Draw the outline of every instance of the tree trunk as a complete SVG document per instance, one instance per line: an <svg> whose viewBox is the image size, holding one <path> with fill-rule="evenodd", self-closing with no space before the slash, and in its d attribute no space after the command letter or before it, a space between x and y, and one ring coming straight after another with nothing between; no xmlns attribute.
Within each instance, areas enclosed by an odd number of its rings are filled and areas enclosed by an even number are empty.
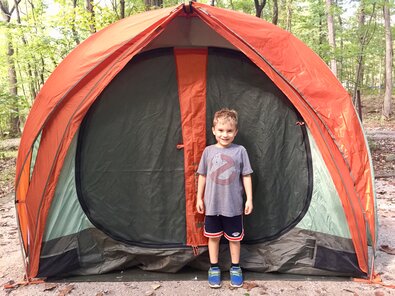
<svg viewBox="0 0 395 296"><path fill-rule="evenodd" d="M319 13L319 32L318 37L319 35L318 39L319 45L325 44L324 43L325 39L325 35L324 31L325 31L323 22L323 18L324 18L323 14Z"/></svg>
<svg viewBox="0 0 395 296"><path fill-rule="evenodd" d="M331 0L326 0L327 17L328 33L328 41L331 49L330 68L336 77L337 75L337 67L335 55L336 46L335 35L334 23L333 12L333 1Z"/></svg>
<svg viewBox="0 0 395 296"><path fill-rule="evenodd" d="M343 21L340 15L338 17L340 32L340 51L343 52L344 50L343 32ZM340 81L344 81L343 76L344 76L343 65L343 55L341 55L339 61L339 66L337 70L338 76Z"/></svg>
<svg viewBox="0 0 395 296"><path fill-rule="evenodd" d="M125 0L120 0L120 17L121 19L125 18Z"/></svg>
<svg viewBox="0 0 395 296"><path fill-rule="evenodd" d="M256 17L261 18L263 8L264 8L266 4L266 0L262 0L262 3L259 3L259 0L254 0L255 7L256 11Z"/></svg>
<svg viewBox="0 0 395 296"><path fill-rule="evenodd" d="M9 90L11 97L12 101L10 105L11 105L9 125L9 137L17 137L20 133L20 121L19 116L18 99L17 82L17 78L15 65L14 60L14 49L12 43L12 38L10 33L7 33L7 61L8 65L9 85Z"/></svg>
<svg viewBox="0 0 395 296"><path fill-rule="evenodd" d="M18 102L17 78L14 58L14 50L12 42L12 35L10 31L10 28L6 28L6 40L7 56L8 72L9 90L10 96L12 101L10 102L9 133L9 137L16 137L20 135L20 124ZM15 8L15 6L11 9L9 9L8 2L7 0L0 0L0 9L6 23L9 24L11 20L11 16ZM20 0L14 3L19 4Z"/></svg>
<svg viewBox="0 0 395 296"><path fill-rule="evenodd" d="M71 29L72 31L73 38L77 46L78 45L80 44L80 41L78 33L76 27L76 12L77 4L78 0L73 0L73 20Z"/></svg>
<svg viewBox="0 0 395 296"><path fill-rule="evenodd" d="M382 113L382 118L389 119L392 113L392 108L391 104L392 96L392 62L393 54L392 49L391 22L390 23L391 17L389 8L389 4L388 0L385 0L383 10L384 10L385 32L385 41L386 45L385 56L385 90L383 106Z"/></svg>
<svg viewBox="0 0 395 296"><path fill-rule="evenodd" d="M357 62L356 75L354 89L353 100L355 106L356 103L357 93L360 89L360 85L363 78L363 65L364 43L364 39L362 31L364 26L365 26L365 10L363 4L363 2L361 2L360 12L359 19L359 26L360 30L359 37L360 49L359 54L357 58Z"/></svg>
<svg viewBox="0 0 395 296"><path fill-rule="evenodd" d="M150 10L152 6L153 7L158 8L163 6L163 0L144 0L145 6L146 6L146 10Z"/></svg>
<svg viewBox="0 0 395 296"><path fill-rule="evenodd" d="M31 62L33 60L30 56L29 61L27 61L27 68L28 76L30 77L29 82L29 87L31 99L33 101L37 94L37 90L33 79L33 73L31 64L30 60ZM17 21L21 26L21 20L19 10L19 3L16 1L14 1L15 9L16 11ZM28 43L24 35L22 35L22 40L24 45L27 46Z"/></svg>
<svg viewBox="0 0 395 296"><path fill-rule="evenodd" d="M89 19L90 23L90 30L91 34L95 33L96 32L95 19L95 13L93 4L93 0L86 0L86 8L89 13L90 17Z"/></svg>
<svg viewBox="0 0 395 296"><path fill-rule="evenodd" d="M278 23L278 0L273 0L273 14L272 23L275 25L279 24Z"/></svg>
<svg viewBox="0 0 395 296"><path fill-rule="evenodd" d="M287 12L286 21L286 30L290 32L292 32L292 0L288 0L287 2L286 0L286 8Z"/></svg>
<svg viewBox="0 0 395 296"><path fill-rule="evenodd" d="M365 49L369 43L371 37L368 37L369 26L366 26L365 23L366 16L365 12L364 1L360 2L360 7L359 24L358 23L359 29L359 41L360 47L358 56L357 61L356 75L354 88L353 99L353 103L356 104L357 91L360 90L361 85L363 81L364 71L364 61L363 57L365 53ZM375 14L375 5L373 2L372 13L370 16L369 22L368 24L370 25Z"/></svg>

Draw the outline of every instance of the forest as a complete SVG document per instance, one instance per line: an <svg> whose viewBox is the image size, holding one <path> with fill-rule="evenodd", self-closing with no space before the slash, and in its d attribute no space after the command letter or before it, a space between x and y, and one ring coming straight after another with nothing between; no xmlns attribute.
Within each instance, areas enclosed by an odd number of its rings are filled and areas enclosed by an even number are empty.
<svg viewBox="0 0 395 296"><path fill-rule="evenodd" d="M1 21L0 26L0 138L11 138L20 136L24 122L38 92L50 74L66 55L92 34L120 19L149 10L173 6L184 2L175 0L0 0ZM391 103L393 67L392 46L392 30L393 0L387 0L254 0L210 0L207 4L250 14L272 23L290 32L300 39L318 54L327 64L350 94L358 111L369 95L379 96L382 103L380 113L382 120L389 120L393 112Z"/></svg>

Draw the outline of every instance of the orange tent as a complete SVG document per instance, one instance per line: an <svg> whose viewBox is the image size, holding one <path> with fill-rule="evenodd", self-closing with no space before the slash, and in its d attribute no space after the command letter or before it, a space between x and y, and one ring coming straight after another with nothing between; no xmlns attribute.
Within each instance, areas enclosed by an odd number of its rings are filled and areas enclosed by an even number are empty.
<svg viewBox="0 0 395 296"><path fill-rule="evenodd" d="M155 268L144 259L147 255L164 260L159 254L165 248L172 264L157 270L174 271L186 265L203 266L206 242L201 227L203 217L195 212L195 171L203 149L211 140L208 127L216 108L227 106L238 109L241 119L240 131L237 140L247 147L254 167L254 200L257 205L253 217L246 219L246 239L242 251L250 261L242 262L247 269L258 271L273 271L310 273L366 275L369 271L368 242L375 248L377 233L374 185L369 153L364 135L349 95L322 60L293 35L260 19L240 13L193 2L189 4L147 12L121 20L94 34L72 51L49 77L35 101L24 128L17 161L16 178L16 203L28 277L76 273L99 273L127 266L142 265L151 270ZM112 246L124 245L122 252L105 259L106 246L97 243L107 237ZM266 250L276 263L270 264L258 256L254 248ZM324 219L312 210L316 204L328 210ZM94 245L100 255L92 263L87 254ZM300 254L310 260L302 268L297 262ZM71 222L61 213L64 208L70 209ZM293 254L290 258L278 255L289 248ZM82 241L81 233L90 233L90 242ZM123 225L129 215L137 217ZM146 217L157 221L151 227ZM177 228L162 228L178 222ZM107 264L116 257L118 264ZM145 230L130 230L137 225ZM319 219L333 221L327 225ZM160 229L161 239L154 229Z"/></svg>

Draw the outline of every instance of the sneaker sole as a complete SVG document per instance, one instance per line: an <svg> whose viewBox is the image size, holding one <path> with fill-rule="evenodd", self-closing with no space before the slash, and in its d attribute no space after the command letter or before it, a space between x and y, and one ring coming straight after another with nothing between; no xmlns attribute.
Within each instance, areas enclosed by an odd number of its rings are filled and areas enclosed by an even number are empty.
<svg viewBox="0 0 395 296"><path fill-rule="evenodd" d="M221 288L222 284L209 284L210 287L215 289L220 288Z"/></svg>
<svg viewBox="0 0 395 296"><path fill-rule="evenodd" d="M243 283L239 285L233 284L231 282L230 286L235 288L239 288L243 286Z"/></svg>

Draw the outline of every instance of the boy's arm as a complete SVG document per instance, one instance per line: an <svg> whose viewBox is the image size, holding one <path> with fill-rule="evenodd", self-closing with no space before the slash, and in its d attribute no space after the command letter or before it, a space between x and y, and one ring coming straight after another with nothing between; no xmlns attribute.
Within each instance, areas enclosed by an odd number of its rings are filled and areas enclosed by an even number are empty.
<svg viewBox="0 0 395 296"><path fill-rule="evenodd" d="M251 175L246 175L244 176L243 177L243 182L244 188L246 195L245 211L245 215L250 215L253 209L253 205L252 198L253 200L252 191L252 182Z"/></svg>
<svg viewBox="0 0 395 296"><path fill-rule="evenodd" d="M199 175L198 180L198 188L197 195L196 208L198 213L203 214L204 212L203 194L204 192L206 181L206 176L202 175Z"/></svg>

